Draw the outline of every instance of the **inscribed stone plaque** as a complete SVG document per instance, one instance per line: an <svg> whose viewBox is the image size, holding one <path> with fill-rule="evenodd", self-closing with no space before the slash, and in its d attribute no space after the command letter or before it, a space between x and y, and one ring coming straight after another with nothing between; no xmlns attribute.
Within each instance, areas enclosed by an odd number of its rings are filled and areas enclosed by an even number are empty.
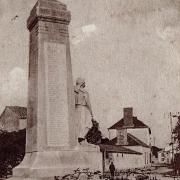
<svg viewBox="0 0 180 180"><path fill-rule="evenodd" d="M46 96L47 130L47 145L50 146L68 146L69 135L68 120L68 107L67 86L67 77L66 56L66 46L63 44L54 43L50 42L45 42L44 47L45 59L46 89Z"/></svg>
<svg viewBox="0 0 180 180"><path fill-rule="evenodd" d="M119 129L121 130L117 130L117 145L127 145L127 129Z"/></svg>

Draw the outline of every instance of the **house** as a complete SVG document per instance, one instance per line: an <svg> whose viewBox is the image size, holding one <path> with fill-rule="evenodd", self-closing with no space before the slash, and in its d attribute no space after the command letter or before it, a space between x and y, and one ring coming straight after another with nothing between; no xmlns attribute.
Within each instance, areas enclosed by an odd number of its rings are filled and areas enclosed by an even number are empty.
<svg viewBox="0 0 180 180"><path fill-rule="evenodd" d="M110 138L116 137L117 133L126 133L127 131L134 135L135 136L139 139L147 144L150 144L150 139L151 129L145 124L137 118L138 117L133 116L133 108L124 108L124 117L121 119L116 123L109 128L108 129L110 136Z"/></svg>
<svg viewBox="0 0 180 180"><path fill-rule="evenodd" d="M150 151L150 147L146 144L131 134L129 132L127 135L127 144L122 146L123 145L117 145L117 137L114 138L109 141L106 145L106 157L104 154L105 164L105 170L108 170L108 168L110 164L111 161L113 161L116 167L116 169L121 169L136 168L140 167L139 168L149 165L150 163L149 156L148 158Z"/></svg>
<svg viewBox="0 0 180 180"><path fill-rule="evenodd" d="M116 123L109 128L108 128L110 136L110 142L108 142L112 145L115 145L127 148L137 152L140 153L138 156L133 154L127 154L122 161L122 156L120 159L119 156L115 157L112 153L114 163L117 169L129 168L138 167L138 168L150 166L151 164L151 148L149 144L150 144L150 138L149 136L151 132L149 127L141 121L137 119L138 118L133 116L133 109L131 108L124 108L124 117Z"/></svg>
<svg viewBox="0 0 180 180"><path fill-rule="evenodd" d="M138 160L135 161L138 161L138 163L135 163L135 166L138 167L142 167L150 165L150 152L151 154L150 146L143 142L141 140L129 133L127 133L127 144L123 145L123 147L125 147L129 149L133 150L140 153L141 155L142 156L137 156ZM109 143L114 145L117 144L117 137L116 137L112 139L111 139ZM135 159L135 157L133 158ZM132 164L133 166L133 163Z"/></svg>
<svg viewBox="0 0 180 180"><path fill-rule="evenodd" d="M6 131L10 132L17 131L21 130L26 128L27 124L27 108L18 106L6 106L0 117L0 129Z"/></svg>
<svg viewBox="0 0 180 180"><path fill-rule="evenodd" d="M137 167L133 165L135 165L137 160L138 160L141 153L122 146L107 144L100 144L99 146L102 153L103 167L103 172L107 172L109 170L109 166L112 161L113 161L115 165L117 170L120 168L117 167L121 167L120 169L133 168ZM120 163L120 166L119 165Z"/></svg>

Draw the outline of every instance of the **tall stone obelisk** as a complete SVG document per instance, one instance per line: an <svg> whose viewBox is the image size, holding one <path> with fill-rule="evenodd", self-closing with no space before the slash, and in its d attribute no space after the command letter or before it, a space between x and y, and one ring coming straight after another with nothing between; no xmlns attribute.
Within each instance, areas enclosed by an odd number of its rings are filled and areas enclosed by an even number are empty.
<svg viewBox="0 0 180 180"><path fill-rule="evenodd" d="M69 41L68 26L71 16L69 11L67 11L66 5L56 0L38 0L31 12L27 22L27 26L30 32L29 69L29 81L28 104L28 111L26 137L26 153L23 162L13 170L13 177L30 178L45 178L53 177L56 175L63 175L71 170L81 167L92 167L98 170L101 166L101 155L97 148L77 148L77 140L75 136L74 109L74 102L73 85Z"/></svg>
<svg viewBox="0 0 180 180"><path fill-rule="evenodd" d="M51 147L75 145L75 141L73 119L73 110L74 106L73 95L73 87L69 40L68 27L71 18L69 10L68 12L65 5L55 0L39 0L33 9L27 22L27 26L30 32L29 76L29 97L28 112L27 135L27 152L40 151L45 149L43 148Z"/></svg>

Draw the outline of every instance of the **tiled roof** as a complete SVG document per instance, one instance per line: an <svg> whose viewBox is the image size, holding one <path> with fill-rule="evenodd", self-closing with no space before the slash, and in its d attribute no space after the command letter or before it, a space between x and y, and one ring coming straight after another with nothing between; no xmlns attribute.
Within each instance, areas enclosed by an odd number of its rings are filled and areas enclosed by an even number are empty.
<svg viewBox="0 0 180 180"><path fill-rule="evenodd" d="M130 154L134 154L141 155L142 153L129 149L128 148L116 145L101 144L99 145L100 147L101 152L102 152L106 151L104 152L119 153Z"/></svg>
<svg viewBox="0 0 180 180"><path fill-rule="evenodd" d="M14 106L7 106L5 107L9 109L18 115L20 119L26 119L27 117L27 108L26 107Z"/></svg>
<svg viewBox="0 0 180 180"><path fill-rule="evenodd" d="M150 128L148 126L141 121L136 118L138 117L133 117L133 122L134 126L132 127L129 128ZM123 118L109 128L107 129L119 129L124 127L124 119Z"/></svg>
<svg viewBox="0 0 180 180"><path fill-rule="evenodd" d="M140 146L150 148L150 146L143 142L141 140L129 133L127 135L127 142L128 142L127 146ZM114 138L108 142L110 143L108 144L115 145L117 141L117 137Z"/></svg>

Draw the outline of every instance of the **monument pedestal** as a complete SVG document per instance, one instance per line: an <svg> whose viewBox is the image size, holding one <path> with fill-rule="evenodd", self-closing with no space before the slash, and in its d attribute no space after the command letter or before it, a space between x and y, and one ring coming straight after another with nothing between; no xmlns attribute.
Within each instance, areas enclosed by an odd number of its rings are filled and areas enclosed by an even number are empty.
<svg viewBox="0 0 180 180"><path fill-rule="evenodd" d="M50 178L54 178L54 176L62 176L71 173L78 168L82 169L87 168L88 168L92 171L103 170L101 169L102 165L102 155L100 151L99 152L99 147L76 147L75 149L71 148L69 149L65 148L61 150L55 151L49 151L39 152L27 153L22 163L13 170L13 178L18 178L22 179L31 178L35 179L39 178L42 179Z"/></svg>
<svg viewBox="0 0 180 180"><path fill-rule="evenodd" d="M68 27L71 16L65 5L56 0L38 0L31 12L27 22L27 26L30 32L29 70L28 107L27 118L26 141L26 153L23 161L20 165L13 169L13 179L54 179L54 176L63 176L68 173L72 173L76 168L89 168L92 170L102 170L102 155L98 146L89 146L85 147L77 145L76 129L75 125L74 110L75 106L74 99L74 92L72 74Z"/></svg>

